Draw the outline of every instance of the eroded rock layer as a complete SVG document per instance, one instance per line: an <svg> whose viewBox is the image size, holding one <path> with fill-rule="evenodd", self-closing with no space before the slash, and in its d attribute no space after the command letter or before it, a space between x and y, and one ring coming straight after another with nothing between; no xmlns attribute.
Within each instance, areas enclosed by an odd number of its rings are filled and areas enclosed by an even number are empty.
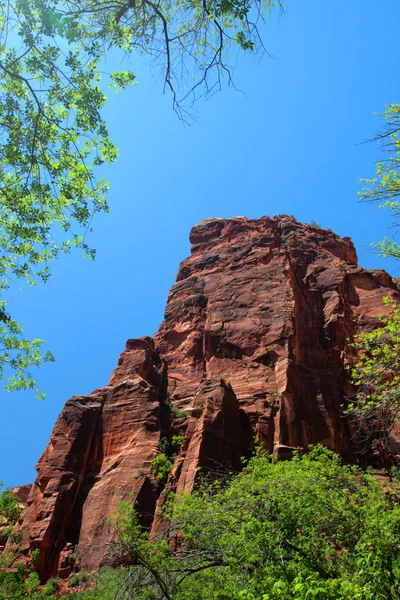
<svg viewBox="0 0 400 600"><path fill-rule="evenodd" d="M167 302L165 319L155 337L129 340L107 387L97 390L88 396L71 398L58 418L50 442L38 464L38 477L32 488L19 527L22 532L24 552L40 549L38 568L43 579L58 573L66 577L77 566L90 570L109 562L114 533L106 519L122 500L135 499L143 525L159 527L156 515L162 487L152 472L152 463L160 447L167 448L175 434L184 438L167 485L179 492L191 491L200 470L238 469L242 457L251 451L255 434L267 450L282 458L312 443L321 443L341 453L347 460L357 460L356 441L340 409L346 392L345 349L348 337L374 326L383 310L383 296L400 297L397 285L385 271L370 272L358 266L355 250L349 238L342 239L328 230L298 223L290 216L254 220L238 217L227 219L208 219L191 229L192 254L182 263Z"/></svg>

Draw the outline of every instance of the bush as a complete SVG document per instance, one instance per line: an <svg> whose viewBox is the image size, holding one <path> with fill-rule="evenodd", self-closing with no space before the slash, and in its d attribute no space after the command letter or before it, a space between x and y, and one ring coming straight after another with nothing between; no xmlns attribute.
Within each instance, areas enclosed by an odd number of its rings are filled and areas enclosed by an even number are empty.
<svg viewBox="0 0 400 600"><path fill-rule="evenodd" d="M125 559L128 555L135 564L125 569L99 572L95 589L72 593L69 600L157 600L164 597L173 600L339 600L400 600L400 546L398 542L400 527L400 493L395 483L385 489L373 476L354 467L343 466L339 457L325 448L316 447L303 457L296 453L291 461L276 462L261 452L251 459L243 472L224 483L203 484L200 489L178 500L173 494L164 506L165 531L161 537L150 541L148 532L141 530L133 506L123 502L114 520ZM160 454L157 458L161 469L168 459Z"/></svg>
<svg viewBox="0 0 400 600"><path fill-rule="evenodd" d="M173 467L173 462L163 453L159 453L154 459L152 464L151 471L157 481L161 484L165 484L171 471Z"/></svg>
<svg viewBox="0 0 400 600"><path fill-rule="evenodd" d="M84 571L80 571L80 572L72 574L68 579L68 586L69 588L78 587L84 587L90 581L90 577L88 573Z"/></svg>
<svg viewBox="0 0 400 600"><path fill-rule="evenodd" d="M312 220L310 224L312 227L316 228L321 229L321 226L314 220Z"/></svg>
<svg viewBox="0 0 400 600"><path fill-rule="evenodd" d="M179 451L182 446L184 440L184 436L180 435L173 435L171 439L171 445L175 452L179 452Z"/></svg>
<svg viewBox="0 0 400 600"><path fill-rule="evenodd" d="M400 526L400 508L395 488L387 497L377 479L354 468L342 465L339 456L319 446L305 456L295 455L291 461L274 462L267 456L260 454L249 462L245 472L239 475L222 491L216 491L207 487L177 504L173 518L181 528L185 549L193 555L209 552L209 561L223 566L222 588L230 591L230 598L237 598L244 593L258 600L292 599L301 600L312 597L322 600L400 599L400 548L398 544L398 533ZM207 593L212 593L212 568L203 571L201 578L191 578L190 592L184 591L183 598L207 598Z"/></svg>
<svg viewBox="0 0 400 600"><path fill-rule="evenodd" d="M166 456L174 458L179 451L182 445L185 436L175 434L171 437L161 437L159 441L158 445L160 452L166 455Z"/></svg>
<svg viewBox="0 0 400 600"><path fill-rule="evenodd" d="M16 563L16 556L11 552L6 552L0 555L0 599L9 600L57 600L52 585L41 586L38 575L23 561Z"/></svg>
<svg viewBox="0 0 400 600"><path fill-rule="evenodd" d="M121 517L122 539L137 563L127 571L131 597L137 600L154 599L167 596L174 600L310 600L400 600L400 547L397 540L400 527L400 495L394 487L389 494L374 477L353 467L343 466L339 457L325 448L317 447L304 456L295 455L291 461L276 462L261 452L249 462L245 470L222 486L214 482L167 506L164 516L174 537L179 530L179 543L171 544L168 535L150 543L147 532L142 532L136 520L133 507Z"/></svg>
<svg viewBox="0 0 400 600"><path fill-rule="evenodd" d="M46 587L53 592L55 592L59 591L61 581L63 581L59 578L57 577L53 577L49 579L48 579L46 583Z"/></svg>
<svg viewBox="0 0 400 600"><path fill-rule="evenodd" d="M0 491L0 543L4 544L10 535L20 515L21 511L17 498L10 490ZM3 485L0 481L0 489ZM2 523L6 523L7 525L2 525Z"/></svg>
<svg viewBox="0 0 400 600"><path fill-rule="evenodd" d="M188 417L189 415L187 412L182 410L175 406L171 405L171 412L174 416L179 417Z"/></svg>
<svg viewBox="0 0 400 600"><path fill-rule="evenodd" d="M126 577L129 572L125 569L118 569L104 568L93 575L93 581L96 585L92 588L80 591L72 591L68 596L68 600L114 600L118 597L119 600L131 600L131 597L126 595L124 591L124 585L126 585Z"/></svg>

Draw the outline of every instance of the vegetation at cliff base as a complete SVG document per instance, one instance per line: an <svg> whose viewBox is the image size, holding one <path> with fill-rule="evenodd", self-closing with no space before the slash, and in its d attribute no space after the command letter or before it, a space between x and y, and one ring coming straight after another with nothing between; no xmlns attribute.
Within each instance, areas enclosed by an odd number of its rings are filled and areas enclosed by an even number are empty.
<svg viewBox="0 0 400 600"><path fill-rule="evenodd" d="M4 552L0 552L0 600L23 600L29 598L33 600L56 600L54 593L54 587L50 581L46 586L42 586L34 567L37 557L37 551L33 552L32 556L28 562L19 557L17 558L14 551L7 548ZM20 516L21 510L18 500L11 490L2 490L0 493L0 546L4 546L8 538L16 546L19 542L19 535L12 533L15 524Z"/></svg>
<svg viewBox="0 0 400 600"><path fill-rule="evenodd" d="M81 600L113 599L220 600L309 600L368 600L400 598L400 547L398 541L400 526L400 490L396 482L389 488L384 486L371 475L352 467L342 465L339 456L324 448L318 446L303 456L296 454L291 461L276 462L262 452L252 458L244 470L229 481L206 484L192 494L179 499L170 495L164 508L165 530L163 535L150 541L148 533L141 529L136 518L134 507L124 503L113 520L119 533L119 550L125 561L129 556L134 565L129 568L100 572L96 587L71 596Z"/></svg>
<svg viewBox="0 0 400 600"><path fill-rule="evenodd" d="M10 490L1 490L4 485L0 481L0 545L4 545L11 534L12 530L20 515L21 509L15 496Z"/></svg>
<svg viewBox="0 0 400 600"><path fill-rule="evenodd" d="M130 562L132 566L101 570L90 577L84 572L71 575L64 589L70 588L67 597L73 600L233 600L370 600L400 600L400 484L395 480L389 485L354 467L343 465L339 456L324 447L310 447L306 455L295 454L292 460L277 462L259 449L240 474L234 474L227 480L201 484L197 490L180 498L170 493L165 496L163 513L164 527L158 537L150 539L149 532L142 529L137 519L134 504L123 503L112 519L118 538L110 559L115 567ZM51 580L42 586L34 570L35 554L28 565L9 550L0 557L0 599L32 598L36 600L53 599L61 594L59 582ZM1 517L15 515L16 500L4 491L0 498Z"/></svg>

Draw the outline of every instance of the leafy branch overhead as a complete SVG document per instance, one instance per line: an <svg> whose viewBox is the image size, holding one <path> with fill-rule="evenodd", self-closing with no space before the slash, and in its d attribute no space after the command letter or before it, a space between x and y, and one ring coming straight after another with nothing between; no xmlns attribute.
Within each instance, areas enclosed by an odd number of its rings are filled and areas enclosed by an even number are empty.
<svg viewBox="0 0 400 600"><path fill-rule="evenodd" d="M270 0L182 0L175 1L167 0L131 0L127 2L87 1L78 5L74 2L66 1L64 14L85 22L88 37L104 44L107 49L114 45L128 54L136 52L149 57L162 75L164 86L172 95L174 109L181 118L190 118L190 109L184 106L185 100L191 105L198 97L210 95L221 88L222 76L226 76L228 84L232 82L232 72L228 58L236 45L238 49L260 52L265 51L260 32L260 26L265 19L270 17L276 4L282 12L284 3Z"/></svg>
<svg viewBox="0 0 400 600"><path fill-rule="evenodd" d="M101 111L107 99L102 83L101 60L113 50L122 55L145 54L162 70L166 88L171 92L174 108L181 118L188 114L179 97L208 95L219 89L223 73L231 80L231 73L227 61L232 44L244 50L262 49L262 44L258 28L258 21L270 14L274 3L267 1L264 7L255 0L181 1L86 1L82 3L66 0L56 3L52 0L8 0L0 2L0 251L0 377L10 374L6 389L35 388L35 383L30 369L52 359L51 354L41 352L41 339L30 341L24 338L20 325L11 317L6 302L6 291L18 278L34 285L49 278L51 261L74 248L81 249L86 256L93 259L96 251L86 241L95 213L109 211L106 196L109 184L96 176L95 167L116 161L118 151L109 136ZM118 70L108 75L109 87L119 91L134 83L136 78L130 70Z"/></svg>
<svg viewBox="0 0 400 600"><path fill-rule="evenodd" d="M376 167L376 177L362 180L366 185L359 194L362 201L379 203L379 208L384 208L391 212L393 220L394 235L390 238L386 237L376 246L380 249L383 257L392 256L400 259L400 246L394 239L400 226L400 108L400 104L388 104L382 116L385 122L383 127L372 141L377 142L388 157L377 162Z"/></svg>
<svg viewBox="0 0 400 600"><path fill-rule="evenodd" d="M107 98L99 86L100 77L98 67L101 51L98 45L86 46L70 20L61 19L49 3L16 1L0 3L0 120L1 132L0 155L0 206L0 290L1 294L0 333L0 376L6 367L11 367L13 372L5 389L34 388L34 381L29 369L51 359L51 354L41 354L41 340L25 341L20 326L9 316L4 293L16 279L23 279L33 286L50 276L50 262L75 245L93 259L94 251L86 244L85 235L95 212L108 210L105 195L107 184L94 178L93 166L116 159L116 149L109 139L106 126L99 113ZM71 44L79 41L80 46Z"/></svg>

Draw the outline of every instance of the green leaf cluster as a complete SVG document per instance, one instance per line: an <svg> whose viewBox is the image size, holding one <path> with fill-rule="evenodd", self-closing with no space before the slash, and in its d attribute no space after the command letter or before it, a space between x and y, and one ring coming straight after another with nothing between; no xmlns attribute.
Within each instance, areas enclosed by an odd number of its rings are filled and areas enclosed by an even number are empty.
<svg viewBox="0 0 400 600"><path fill-rule="evenodd" d="M389 298L385 298L384 302L389 312L386 316L380 316L380 325L371 331L359 334L350 346L357 351L358 358L351 368L351 379L358 392L350 399L346 412L361 421L362 426L369 430L373 429L374 435L380 434L387 437L399 416L400 406L400 307L397 302Z"/></svg>
<svg viewBox="0 0 400 600"><path fill-rule="evenodd" d="M22 600L30 598L33 600L56 600L56 596L53 593L54 589L51 583L45 586L41 585L39 578L33 567L35 560L35 554L30 564L22 560L17 560L13 551L8 549L0 554L0 600L6 600L15 599ZM4 544L12 534L12 530L20 515L21 511L17 498L11 491L7 490L0 491L0 544ZM18 538L15 534L13 541L18 544Z"/></svg>
<svg viewBox="0 0 400 600"><path fill-rule="evenodd" d="M0 483L0 545L4 544L10 536L14 526L20 516L21 510L16 496L9 490L1 490L4 484Z"/></svg>
<svg viewBox="0 0 400 600"><path fill-rule="evenodd" d="M166 483L169 475L172 470L173 466L173 461L167 455L162 452L160 452L154 459L152 463L151 470L152 473L158 482L162 485Z"/></svg>
<svg viewBox="0 0 400 600"><path fill-rule="evenodd" d="M0 325L0 378L11 374L6 384L6 391L36 388L31 369L53 359L52 355L42 351L42 340L25 340L21 327L9 314L6 303L7 289L18 279L33 285L47 281L50 275L50 264L62 253L69 253L75 247L93 259L96 253L85 240L95 213L108 211L106 196L108 184L95 176L94 167L117 160L117 151L110 139L101 111L107 99L100 86L101 74L99 63L104 51L100 43L92 39L88 42L85 24L68 12L66 3L56 4L49 0L16 0L0 2ZM134 82L132 73L120 71L113 75L113 84L119 90Z"/></svg>
<svg viewBox="0 0 400 600"><path fill-rule="evenodd" d="M49 280L51 261L76 248L93 260L95 252L86 239L95 215L110 210L107 201L108 182L96 176L96 167L116 160L118 151L110 139L102 111L107 100L101 63L112 50L122 59L137 53L148 55L161 70L165 86L172 95L174 108L183 119L191 113L181 104L186 99L210 95L220 88L223 76L231 83L229 55L234 47L245 51L264 50L257 24L260 18L269 17L276 5L270 0L260 3L249 0L170 0L109 3L104 0L84 0L80 3L70 0L0 0L0 378L6 379L6 390L36 389L32 369L53 360L53 356L43 351L41 339L27 340L21 327L10 314L6 302L8 288L18 279L33 285ZM127 69L112 72L105 83L117 93L136 82L134 74Z"/></svg>
<svg viewBox="0 0 400 600"><path fill-rule="evenodd" d="M184 440L184 436L177 434L175 434L170 437L161 437L158 445L160 452L161 452L174 460L182 445Z"/></svg>
<svg viewBox="0 0 400 600"><path fill-rule="evenodd" d="M172 96L174 108L181 119L190 119L190 106L198 97L209 96L221 88L223 76L231 84L230 53L237 50L263 52L264 48L258 26L260 19L270 18L274 11L283 9L283 3L266 0L260 3L253 0L162 0L156 3L151 0L144 0L115 4L103 1L85 0L78 5L70 0L63 0L61 12L67 14L78 29L80 35L84 34L88 45L96 42L108 51L112 48L122 50L129 57L135 52L148 56L159 71L165 88ZM119 90L121 82L125 83L132 76L113 74L111 86Z"/></svg>
<svg viewBox="0 0 400 600"><path fill-rule="evenodd" d="M400 215L400 139L399 135L400 131L400 104L393 103L386 106L386 110L380 115L384 120L384 126L373 141L378 142L385 153L387 153L387 158L376 163L376 176L372 178L364 178L361 181L367 184L359 193L361 200L369 202L379 202L379 207L390 211L397 231L397 222ZM392 238L385 237L382 241L374 246L380 249L381 255L384 257L392 256L396 258L400 258L400 245Z"/></svg>
<svg viewBox="0 0 400 600"><path fill-rule="evenodd" d="M29 600L56 600L56 596L54 592L54 587L52 583L42 586L38 576L26 563L21 561L15 564L15 556L8 552L0 555L0 600Z"/></svg>
<svg viewBox="0 0 400 600"><path fill-rule="evenodd" d="M326 449L317 446L304 456L295 455L292 461L275 462L260 451L248 464L244 471L226 483L205 484L191 495L178 499L170 496L164 506L165 529L163 534L150 542L148 533L139 526L133 506L123 505L114 521L119 531L123 557L135 563L110 583L119 598L183 600L305 600L310 598L340 600L394 600L400 598L400 547L398 541L400 526L400 511L398 492L394 489L387 493L375 478L352 467L342 465L338 456ZM96 592L89 591L78 597L88 599ZM103 583L103 593L111 590Z"/></svg>

